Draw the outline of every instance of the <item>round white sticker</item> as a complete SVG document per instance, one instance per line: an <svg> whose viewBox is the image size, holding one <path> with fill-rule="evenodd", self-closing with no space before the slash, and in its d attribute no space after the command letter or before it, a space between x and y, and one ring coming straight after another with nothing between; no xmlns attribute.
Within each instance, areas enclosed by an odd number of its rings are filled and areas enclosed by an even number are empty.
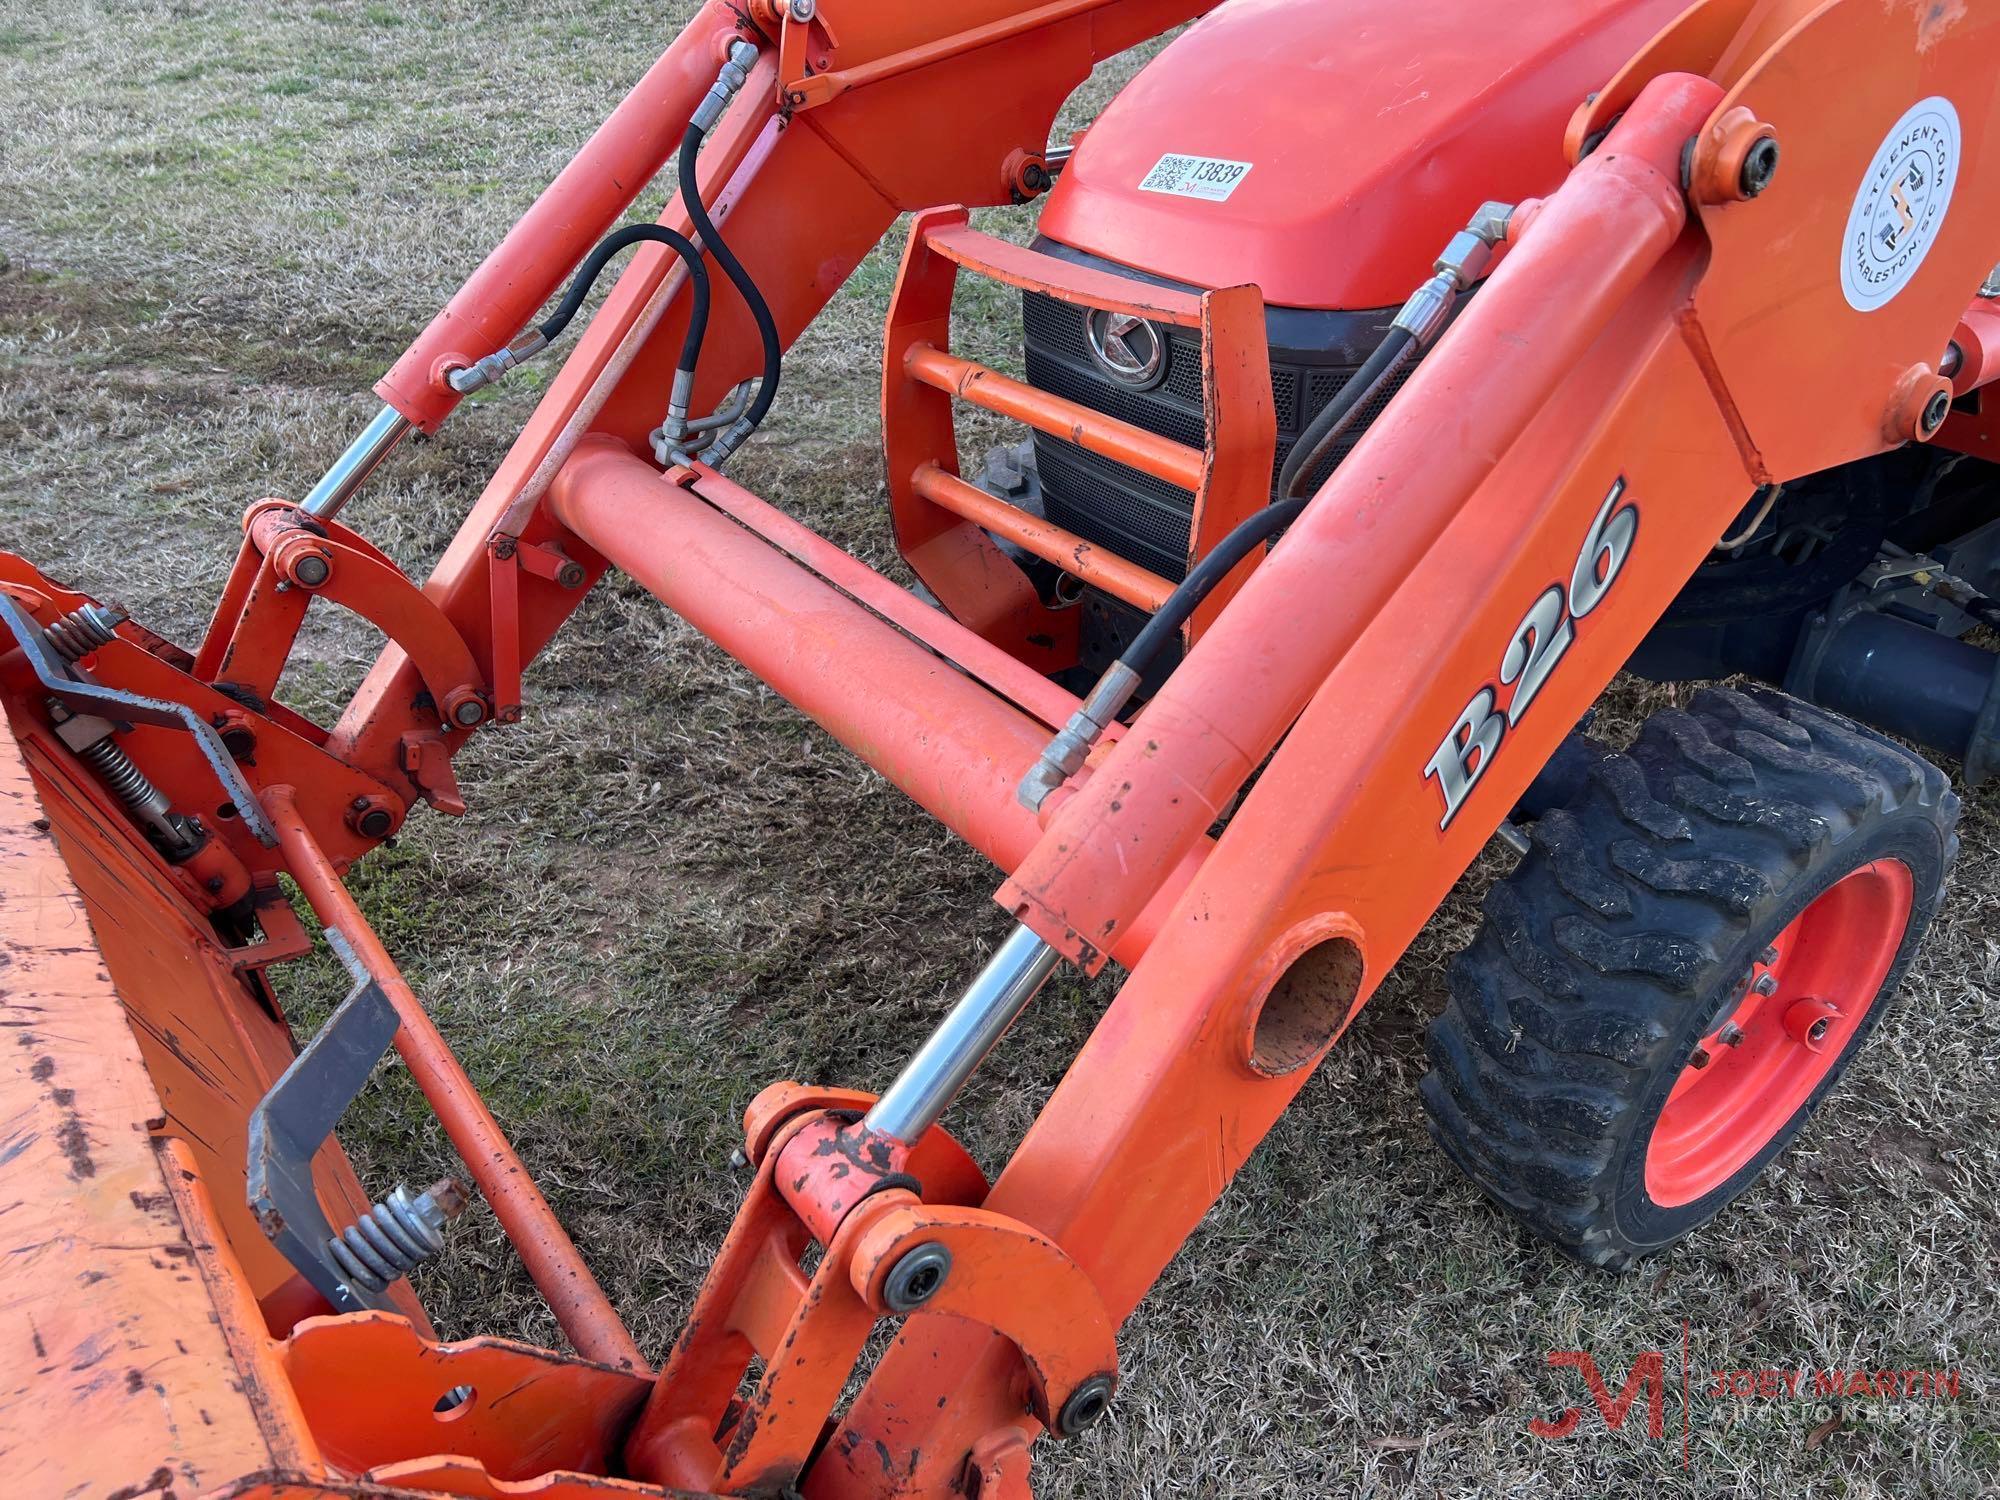
<svg viewBox="0 0 2000 1500"><path fill-rule="evenodd" d="M1889 132L1875 154L1850 211L1841 248L1841 283L1847 302L1858 311L1870 312L1885 306L1909 284L1935 242L1950 202L1958 170L1961 123L1950 100L1936 95L1911 107Z"/></svg>

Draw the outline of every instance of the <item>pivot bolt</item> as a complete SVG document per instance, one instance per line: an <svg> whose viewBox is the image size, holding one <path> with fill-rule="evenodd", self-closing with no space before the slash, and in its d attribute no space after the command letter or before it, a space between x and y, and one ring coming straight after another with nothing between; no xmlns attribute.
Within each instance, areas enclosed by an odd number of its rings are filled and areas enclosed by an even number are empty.
<svg viewBox="0 0 2000 1500"><path fill-rule="evenodd" d="M449 694L446 701L446 716L449 722L461 728L472 728L483 722L487 716L487 708L476 691L468 687L463 687Z"/></svg>
<svg viewBox="0 0 2000 1500"><path fill-rule="evenodd" d="M357 834L368 839L386 838L395 828L399 810L388 798L377 795L362 795L354 798L349 805L347 817L348 826Z"/></svg>
<svg viewBox="0 0 2000 1500"><path fill-rule="evenodd" d="M811 22L816 13L816 0L790 0L789 13L792 20L801 23Z"/></svg>
<svg viewBox="0 0 2000 1500"><path fill-rule="evenodd" d="M1113 1376L1100 1374L1090 1377L1077 1386L1063 1406L1055 1424L1056 1435L1065 1438L1074 1438L1098 1423L1107 1412L1115 1387Z"/></svg>
<svg viewBox="0 0 2000 1500"><path fill-rule="evenodd" d="M1772 136L1763 136L1750 147L1744 159L1740 173L1740 186L1743 197L1747 199L1757 197L1767 189L1775 175L1780 155L1777 140Z"/></svg>
<svg viewBox="0 0 2000 1500"><path fill-rule="evenodd" d="M931 1300L943 1287L951 1269L952 1255L942 1243L930 1242L918 1246L904 1254L889 1271L883 1286L883 1302L892 1312L905 1313L916 1310Z"/></svg>
<svg viewBox="0 0 2000 1500"><path fill-rule="evenodd" d="M258 737L245 716L234 711L215 714L210 722L217 730L225 748L235 760L241 761L249 759L255 752Z"/></svg>
<svg viewBox="0 0 2000 1500"><path fill-rule="evenodd" d="M1950 413L1951 397L1947 391L1939 390L1934 392L1924 406L1920 418L1920 434L1926 438L1934 435L1943 424Z"/></svg>

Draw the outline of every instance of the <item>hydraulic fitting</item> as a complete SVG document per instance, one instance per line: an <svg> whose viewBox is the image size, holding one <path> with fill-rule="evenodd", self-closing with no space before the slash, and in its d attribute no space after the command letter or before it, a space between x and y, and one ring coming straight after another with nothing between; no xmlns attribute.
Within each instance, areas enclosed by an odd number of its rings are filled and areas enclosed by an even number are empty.
<svg viewBox="0 0 2000 1500"><path fill-rule="evenodd" d="M728 57L711 89L694 112L690 123L705 134L714 128L735 96L743 87L758 55L757 46L746 40L737 40L731 44Z"/></svg>
<svg viewBox="0 0 2000 1500"><path fill-rule="evenodd" d="M666 420L653 437L656 454L663 464L677 461L670 456L683 448L690 434L689 411L695 378L693 369L676 369L671 388Z"/></svg>
<svg viewBox="0 0 2000 1500"><path fill-rule="evenodd" d="M1122 661L1117 661L1104 673L1075 713L1050 742L1016 788L1017 801L1030 812L1039 812L1048 796L1082 768L1093 748L1136 691L1142 677Z"/></svg>
<svg viewBox="0 0 2000 1500"><path fill-rule="evenodd" d="M746 417L740 417L707 446L701 455L704 462L711 468L719 469L724 462L755 430L755 424Z"/></svg>
<svg viewBox="0 0 2000 1500"><path fill-rule="evenodd" d="M462 395L470 394L496 382L513 369L547 347L548 340L537 327L523 333L506 346L468 366L452 370L447 377L451 388Z"/></svg>
<svg viewBox="0 0 2000 1500"><path fill-rule="evenodd" d="M1465 228L1455 233L1433 265L1435 274L1418 288L1399 311L1392 325L1410 333L1420 348L1427 348L1442 330L1459 295L1485 276L1496 246L1505 241L1514 206L1489 200L1476 211Z"/></svg>

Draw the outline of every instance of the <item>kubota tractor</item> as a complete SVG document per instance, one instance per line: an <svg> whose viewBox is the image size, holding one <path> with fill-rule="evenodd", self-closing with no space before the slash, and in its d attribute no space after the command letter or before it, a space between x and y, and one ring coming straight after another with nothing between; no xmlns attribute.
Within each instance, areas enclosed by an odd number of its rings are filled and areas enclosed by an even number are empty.
<svg viewBox="0 0 2000 1500"><path fill-rule="evenodd" d="M2000 8L1909 0L1618 0L1508 9L1429 0L1229 1L1167 46L1077 140L1050 142L1056 111L1095 63L1197 13L1175 0L719 0L705 8L377 387L384 409L306 497L258 501L207 634L189 650L0 552L0 973L9 1029L0 1171L17 1376L0 1407L0 1450L35 1494L298 1496L1026 1495L1031 1444L1076 1437L1115 1409L1118 1327L1469 864L1496 835L1520 851L1453 972L1422 1092L1438 1142L1487 1194L1565 1252L1609 1269L1669 1246L1741 1194L1802 1127L1882 1015L1945 890L1958 804L1932 750L1976 784L2000 759L2000 672L1974 633L2000 622L2000 441L1982 398L2000 360ZM453 755L523 716L522 667L613 565L657 595L1000 867L1007 928L946 1019L880 1092L774 1082L744 1119L752 1184L672 1349L638 1348L341 878L414 811L463 812ZM919 591L897 586L726 476L779 395L785 349L903 214L913 214L886 327L881 412L890 523ZM397 442L561 339L614 259L623 270L439 566L421 587L340 513ZM1062 963L1126 978L1035 1124L991 1181L941 1124L955 1094ZM402 1274L433 1253L472 1189L496 1214L573 1347L437 1339ZM333 1133L391 1047L434 1108L471 1181L370 1198ZM392 643L336 723L311 723L274 692L313 603L359 613ZM951 306L961 276L1019 290L1025 381L952 351ZM284 965L314 946L278 877L294 882L355 986L312 1036L286 1023ZM1592 737L1591 703L1621 668L1668 681L1745 678L1653 716L1624 749ZM1023 424L1029 437L967 461L953 427L961 403ZM966 209L1045 199L1031 244L973 229ZM76 1378L79 1352L114 1337L145 1380ZM679 190L656 219L616 229L644 184L671 164ZM843 1392L883 1324L892 1335L851 1400Z"/></svg>

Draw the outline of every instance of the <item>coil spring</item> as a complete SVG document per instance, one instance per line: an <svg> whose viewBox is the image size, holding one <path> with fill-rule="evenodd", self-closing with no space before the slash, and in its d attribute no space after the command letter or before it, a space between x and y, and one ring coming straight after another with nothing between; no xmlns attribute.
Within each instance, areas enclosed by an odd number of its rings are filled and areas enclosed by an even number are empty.
<svg viewBox="0 0 2000 1500"><path fill-rule="evenodd" d="M343 1277L370 1293L379 1293L413 1267L437 1254L443 1247L442 1223L446 1215L430 1191L416 1196L399 1184L385 1200L373 1206L359 1221L328 1241L328 1254Z"/></svg>
<svg viewBox="0 0 2000 1500"><path fill-rule="evenodd" d="M55 621L44 632L46 640L67 662L74 663L115 638L117 625L126 618L122 612L96 604L86 604Z"/></svg>
<svg viewBox="0 0 2000 1500"><path fill-rule="evenodd" d="M102 778L110 789L130 808L139 811L165 808L165 799L151 781L114 739L108 736L84 749L80 755Z"/></svg>

